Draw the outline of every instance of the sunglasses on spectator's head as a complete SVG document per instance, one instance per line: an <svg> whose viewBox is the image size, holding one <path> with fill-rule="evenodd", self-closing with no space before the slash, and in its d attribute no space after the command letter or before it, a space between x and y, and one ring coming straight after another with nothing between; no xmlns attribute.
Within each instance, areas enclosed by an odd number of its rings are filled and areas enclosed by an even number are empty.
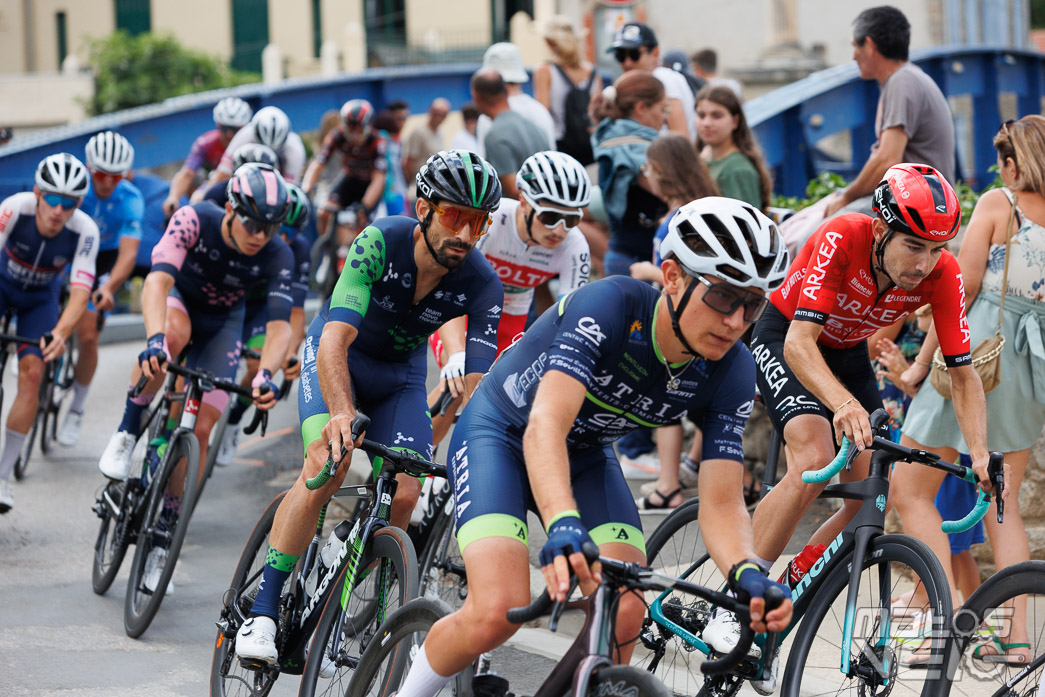
<svg viewBox="0 0 1045 697"><path fill-rule="evenodd" d="M1016 123L1017 119L1008 119L1002 123L999 130L1004 133L1012 150L1012 158L1015 165L1017 162L1016 150L1010 132L1010 126Z"/></svg>
<svg viewBox="0 0 1045 697"><path fill-rule="evenodd" d="M62 208L66 210L71 210L77 208L80 203L80 199L55 193L42 193L41 195L44 201L50 206L56 208Z"/></svg>
<svg viewBox="0 0 1045 697"><path fill-rule="evenodd" d="M614 50L614 54L615 60L619 63L623 63L626 59L630 59L633 62L637 62L643 55L641 48L637 47L635 48L618 48Z"/></svg>
<svg viewBox="0 0 1045 697"><path fill-rule="evenodd" d="M239 220L248 235L252 236L263 233L267 239L271 238L279 231L282 226L282 222L265 223L237 214Z"/></svg>
<svg viewBox="0 0 1045 697"><path fill-rule="evenodd" d="M696 281L706 285L707 289L703 296L703 302L714 310L725 315L731 315L742 305L744 309L744 320L749 323L757 321L762 315L768 304L769 300L767 296L756 294L736 287L727 282L713 283L701 275L695 274Z"/></svg>
<svg viewBox="0 0 1045 697"><path fill-rule="evenodd" d="M432 207L435 213L439 215L441 224L455 234L460 232L466 225L470 226L472 239L477 239L486 233L488 225L492 222L491 216L485 211L474 209L466 209L453 207L440 208L433 203Z"/></svg>
<svg viewBox="0 0 1045 697"><path fill-rule="evenodd" d="M580 209L576 209L571 211L566 211L556 208L543 207L527 198L527 202L530 206L537 219L542 225L550 230L562 223L567 230L577 226L582 217L582 213Z"/></svg>

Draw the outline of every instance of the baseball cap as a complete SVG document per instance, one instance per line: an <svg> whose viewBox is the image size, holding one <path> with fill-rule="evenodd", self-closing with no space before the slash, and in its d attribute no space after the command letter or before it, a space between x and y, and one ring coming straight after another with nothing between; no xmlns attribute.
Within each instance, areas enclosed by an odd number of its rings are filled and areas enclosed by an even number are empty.
<svg viewBox="0 0 1045 697"><path fill-rule="evenodd" d="M514 44L506 42L500 42L492 45L485 51L482 68L495 68L505 82L515 84L529 82L529 77L523 65L520 51Z"/></svg>
<svg viewBox="0 0 1045 697"><path fill-rule="evenodd" d="M614 36L614 40L606 52L611 52L618 48L636 48L642 46L650 48L658 46L658 42L655 34L649 26L643 23L637 22L629 22L621 27Z"/></svg>

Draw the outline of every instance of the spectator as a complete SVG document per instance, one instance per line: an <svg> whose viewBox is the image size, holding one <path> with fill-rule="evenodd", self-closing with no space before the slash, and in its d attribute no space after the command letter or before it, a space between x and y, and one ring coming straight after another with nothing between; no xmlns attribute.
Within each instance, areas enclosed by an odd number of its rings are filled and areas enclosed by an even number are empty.
<svg viewBox="0 0 1045 697"><path fill-rule="evenodd" d="M889 167L902 162L926 163L938 169L951 184L955 182L956 169L954 128L948 102L935 82L918 67L908 62L910 24L901 11L888 5L863 10L853 22L853 54L862 78L877 80L881 89L876 115L875 130L878 139L872 147L871 155L856 178L843 191L833 194L825 208L825 218L841 212L870 212L871 195Z"/></svg>
<svg viewBox="0 0 1045 697"><path fill-rule="evenodd" d="M443 98L436 98L430 105L426 122L418 125L406 139L403 149L403 172L407 180L412 182L421 165L432 155L444 149L443 145L444 139L439 129L449 113L451 106L449 101Z"/></svg>
<svg viewBox="0 0 1045 697"><path fill-rule="evenodd" d="M591 96L602 91L602 81L595 66L581 56L581 40L568 17L555 16L547 24L543 33L546 44L553 55L553 59L540 65L534 72L534 96L550 111L554 124L554 133L557 149L570 155L586 166L594 161L590 143L591 124L587 109Z"/></svg>
<svg viewBox="0 0 1045 697"><path fill-rule="evenodd" d="M13 136L12 130L7 127L0 127L0 146L5 145L10 142Z"/></svg>
<svg viewBox="0 0 1045 697"><path fill-rule="evenodd" d="M498 174L502 185L504 198L519 198L515 180L516 174L525 160L533 154L547 150L547 135L521 112L510 107L505 83L498 71L492 68L482 68L471 77L472 97L481 113L493 121L481 144L486 153L486 158Z"/></svg>
<svg viewBox="0 0 1045 697"><path fill-rule="evenodd" d="M477 125L480 114L478 109L473 102L468 102L462 106L461 111L463 126L453 137L451 141L451 149L460 149L478 153L481 149L476 136L477 130Z"/></svg>
<svg viewBox="0 0 1045 697"><path fill-rule="evenodd" d="M637 69L651 72L663 85L666 96L667 115L665 129L688 136L691 141L697 138L697 130L694 112L694 97L689 85L683 76L671 69L661 66L659 46L655 33L647 24L632 22L623 26L618 30L610 47L607 51L612 53L624 72Z"/></svg>
<svg viewBox="0 0 1045 697"><path fill-rule="evenodd" d="M767 169L749 128L740 101L729 87L708 85L698 93L696 114L700 133L697 143L697 149L708 162L711 173L722 195L744 201L765 212L769 205L772 183Z"/></svg>
<svg viewBox="0 0 1045 697"><path fill-rule="evenodd" d="M409 107L404 100L395 100L390 103L385 111L376 116L374 126L380 135L386 142L387 175L385 181L385 187L382 199L385 205L387 215L397 215L404 214L407 189L404 173L403 162L402 129L409 115Z"/></svg>
<svg viewBox="0 0 1045 697"><path fill-rule="evenodd" d="M673 50L664 53L662 61L663 66L676 72L684 78L689 86L695 98L697 93L708 83L703 78L696 76L690 69L689 62L683 50Z"/></svg>
<svg viewBox="0 0 1045 697"><path fill-rule="evenodd" d="M485 52L482 67L492 69L499 73L505 84L510 108L518 112L542 131L546 141L541 151L555 149L555 129L553 119L547 108L537 100L523 92L521 84L529 81L529 77L523 65L521 54L515 44L501 42L491 45ZM481 149L485 147L485 136L491 125L485 113L480 116L477 128L477 138ZM479 154L486 157L482 150Z"/></svg>
<svg viewBox="0 0 1045 697"><path fill-rule="evenodd" d="M739 100L743 99L741 84L735 79L717 76L717 69L718 59L716 50L709 48L705 48L694 53L691 57L693 71L697 77L704 80L709 85L719 85L726 86L734 92Z"/></svg>
<svg viewBox="0 0 1045 697"><path fill-rule="evenodd" d="M997 331L1003 276L1007 278L1000 332L1007 339L1001 354L1001 383L986 396L987 448L1003 452L1011 471L1006 500L1004 530L990 513L984 519L998 569L1029 559L1029 545L1020 510L1019 489L1026 471L1030 451L1041 432L1045 414L1045 357L1025 347L1041 346L1040 324L1045 323L1045 306L1040 289L1045 279L1040 260L1045 254L1045 118L1033 115L1004 123L992 142L998 152L999 175L1006 188L989 191L979 199L965 234L958 257L969 307L968 322L973 347ZM943 560L950 549L940 528L941 517L931 503L943 476L939 471L897 462L893 475L892 496L907 533L925 541ZM912 402L904 425L902 443L912 447L925 447L939 453L944 460L953 461L959 450L966 450L955 414L956 405L944 400L931 384L923 384ZM991 642L977 649L975 656L996 662L1025 663L1029 660L1025 600L1017 600L1008 637L993 637ZM925 379L938 341L931 330L914 364L901 377L906 384L917 385ZM947 573L953 595L955 590L954 577Z"/></svg>

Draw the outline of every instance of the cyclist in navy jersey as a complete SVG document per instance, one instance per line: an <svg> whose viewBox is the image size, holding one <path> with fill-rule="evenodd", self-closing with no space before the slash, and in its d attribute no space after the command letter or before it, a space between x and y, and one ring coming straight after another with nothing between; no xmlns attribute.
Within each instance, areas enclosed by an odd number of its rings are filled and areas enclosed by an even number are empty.
<svg viewBox="0 0 1045 697"><path fill-rule="evenodd" d="M95 260L98 244L98 229L90 217L78 208L89 187L87 168L77 159L66 152L46 157L37 167L33 192L16 193L0 204L0 313L9 312L15 316L19 335L40 340L39 345L19 345L19 373L18 390L8 416L4 448L0 457L0 514L13 508L10 477L36 413L44 363L58 358L65 350L64 341L74 329L86 307L95 277ZM69 269L70 298L59 317L58 297L67 265Z"/></svg>
<svg viewBox="0 0 1045 697"><path fill-rule="evenodd" d="M302 472L281 504L270 534L262 582L248 619L237 634L235 652L244 662L273 664L277 660L275 619L284 582L314 533L320 512L345 478L347 463L320 489L309 492L304 481L319 474L330 454L340 461L342 445L352 450L351 423L358 410L370 417L369 438L430 458L433 439L425 386L427 368L426 345L428 337L450 318L468 315L465 366L465 399L494 360L503 293L500 280L474 244L487 228L502 195L497 173L486 161L465 150L433 154L417 173L416 219L400 216L380 218L361 232L351 244L345 267L326 306L312 322L306 340L298 398L305 457ZM405 528L422 487L417 478L401 475L391 512L391 524Z"/></svg>
<svg viewBox="0 0 1045 697"><path fill-rule="evenodd" d="M549 536L539 555L550 596L565 601L571 566L587 593L600 573L581 554L582 544L594 542L610 557L643 564L645 555L639 516L611 443L636 427L673 424L685 416L698 423L704 432L700 524L710 553L739 597L750 598L754 630L782 630L791 619L790 601L766 615L762 596L773 583L755 562L750 520L742 496L743 458L741 436L754 399L754 362L738 339L767 305L766 293L783 283L788 254L776 226L752 207L736 200L711 197L689 203L677 212L662 247L664 292L631 278L612 277L579 288L543 314L519 341L505 351L479 386L455 427L449 451L458 536L469 582L464 607L433 625L399 692L399 697L430 697L482 653L498 647L519 628L506 620L505 611L530 601L527 510L539 513ZM641 597L629 593L621 598L617 624L620 662L628 663L645 609Z"/></svg>
<svg viewBox="0 0 1045 697"><path fill-rule="evenodd" d="M133 166L134 148L124 137L114 131L106 131L91 137L86 147L86 164L92 176L91 187L80 208L95 221L99 230L99 244L96 262L95 286L92 298L76 329L79 352L75 371L71 404L56 440L65 447L75 446L81 438L84 403L98 363L98 339L105 313L114 306L114 297L133 271L141 237L144 200L137 188L125 178Z"/></svg>
<svg viewBox="0 0 1045 697"><path fill-rule="evenodd" d="M310 202L302 190L295 185L288 183L289 211L279 236L289 245L294 257L294 277L291 283L293 303L290 316L291 338L286 361L283 366L284 378L291 381L300 375L300 363L290 365L289 361L298 354L305 334L305 319L304 304L309 287L310 259L310 245L300 231L309 221L311 214ZM268 313L267 309L266 286L258 285L248 291L242 337L242 343L249 349L259 350L264 346ZM250 400L237 396L229 413L227 423L215 462L218 466L226 466L232 463L238 445L239 425L244 414L251 404ZM250 386L258 370L258 359L247 358L246 363L247 370L242 380L244 386Z"/></svg>

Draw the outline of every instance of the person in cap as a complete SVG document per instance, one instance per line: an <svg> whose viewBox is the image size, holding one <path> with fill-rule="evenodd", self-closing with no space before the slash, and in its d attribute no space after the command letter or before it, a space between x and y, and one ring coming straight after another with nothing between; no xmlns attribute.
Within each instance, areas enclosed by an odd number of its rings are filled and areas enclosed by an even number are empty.
<svg viewBox="0 0 1045 697"><path fill-rule="evenodd" d="M547 145L538 150L556 149L555 128L553 118L544 104L524 93L521 85L529 81L529 75L523 66L522 55L516 45L506 42L500 42L492 45L485 51L482 68L494 70L500 75L506 86L509 107L540 128L547 138ZM477 139L480 145L480 155L486 157L484 142L485 136L491 125L490 119L481 114L477 127ZM502 170L498 167L498 171L517 171L518 165L509 170Z"/></svg>

